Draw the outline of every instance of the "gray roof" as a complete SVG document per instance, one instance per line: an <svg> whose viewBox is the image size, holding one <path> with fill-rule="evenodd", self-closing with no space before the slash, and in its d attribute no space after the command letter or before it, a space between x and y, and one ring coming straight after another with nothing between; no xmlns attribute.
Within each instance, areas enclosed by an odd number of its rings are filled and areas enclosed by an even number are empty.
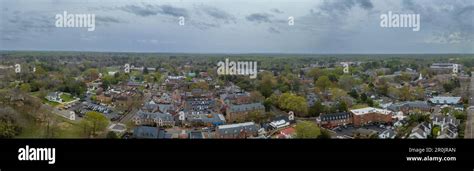
<svg viewBox="0 0 474 171"><path fill-rule="evenodd" d="M230 104L230 109L228 109L232 112L242 112L256 110L263 110L266 108L260 103L250 103L248 104L231 105Z"/></svg>
<svg viewBox="0 0 474 171"><path fill-rule="evenodd" d="M142 126L138 126L140 127L136 127L133 132L133 136L136 138L144 138L157 139L158 137L158 129L156 127Z"/></svg>
<svg viewBox="0 0 474 171"><path fill-rule="evenodd" d="M458 126L460 124L460 120L455 118L456 117L451 116L437 115L435 115L432 120L434 121L432 122L442 122L447 124L448 123L452 124L456 126Z"/></svg>
<svg viewBox="0 0 474 171"><path fill-rule="evenodd" d="M429 99L429 100L431 103L438 104L456 104L460 103L461 97L453 97L441 96L438 96L434 97Z"/></svg>
<svg viewBox="0 0 474 171"><path fill-rule="evenodd" d="M429 104L425 101L407 101L403 102L392 104L387 107L388 110L394 111L398 111L402 109L403 108L414 108L427 109L431 108Z"/></svg>
<svg viewBox="0 0 474 171"><path fill-rule="evenodd" d="M244 123L232 124L225 125L221 125L217 127L216 131L221 135L227 135L231 134L238 135L241 131L252 132L257 132L258 130L258 126L253 122L248 122Z"/></svg>
<svg viewBox="0 0 474 171"><path fill-rule="evenodd" d="M225 123L225 119L223 115L221 114L213 113L211 114L204 114L190 115L187 117L189 121L194 122L212 123Z"/></svg>
<svg viewBox="0 0 474 171"><path fill-rule="evenodd" d="M139 126L135 128L133 132L133 136L134 138L145 139L167 139L171 138L171 134L167 133L163 128L152 127L148 126Z"/></svg>
<svg viewBox="0 0 474 171"><path fill-rule="evenodd" d="M174 121L174 117L170 114L169 113L165 113L155 112L156 113L145 112L141 110L139 112L138 110L136 117L140 119L154 119L158 120L160 119L164 121Z"/></svg>

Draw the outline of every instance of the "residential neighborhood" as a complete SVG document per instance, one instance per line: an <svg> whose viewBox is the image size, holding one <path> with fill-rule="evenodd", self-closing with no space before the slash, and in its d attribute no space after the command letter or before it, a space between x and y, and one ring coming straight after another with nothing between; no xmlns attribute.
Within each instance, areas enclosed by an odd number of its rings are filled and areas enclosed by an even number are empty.
<svg viewBox="0 0 474 171"><path fill-rule="evenodd" d="M126 139L135 138L167 139L171 138L214 139L274 139L317 138L354 139L364 138L385 139L453 139L466 137L466 130L471 128L468 123L469 106L473 94L468 92L472 87L472 63L458 59L458 63L451 59L444 63L428 59L418 65L402 57L392 59L387 61L367 59L363 57L343 58L328 61L326 57L306 58L314 63L302 63L298 61L281 63L269 60L257 61L261 66L255 79L240 75L232 76L218 75L215 61L223 58L215 57L177 57L165 63L142 57L135 63L108 62L106 57L94 58L101 67L90 64L84 68L74 68L84 64L83 57L73 58L59 61L71 67L51 69L50 64L41 62L50 58L38 58L37 62L22 64L26 67L36 67L35 72L25 71L21 73L13 73L11 59L5 53L1 68L5 70L4 79L11 82L2 82L3 106L12 106L12 111L19 105L39 105L40 115L35 116L40 123L53 126L35 130L48 137L63 136L61 132L74 132L71 136L77 137L100 138L114 137ZM47 79L60 78L53 85ZM125 57L118 60L127 62L129 58ZM17 98L14 94L19 94L23 98ZM290 60L289 58L275 57Z"/></svg>

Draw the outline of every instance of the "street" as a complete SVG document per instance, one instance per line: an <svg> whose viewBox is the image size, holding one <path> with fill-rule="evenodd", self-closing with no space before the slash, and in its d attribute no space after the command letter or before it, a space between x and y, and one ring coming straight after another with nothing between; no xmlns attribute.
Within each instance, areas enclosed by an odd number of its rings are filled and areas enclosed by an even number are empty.
<svg viewBox="0 0 474 171"><path fill-rule="evenodd" d="M469 106L467 110L467 114L466 127L465 134L464 138L467 138L472 139L473 137L474 118L474 77L471 77L471 82L469 88L469 100L470 108ZM471 73L474 74L474 72Z"/></svg>

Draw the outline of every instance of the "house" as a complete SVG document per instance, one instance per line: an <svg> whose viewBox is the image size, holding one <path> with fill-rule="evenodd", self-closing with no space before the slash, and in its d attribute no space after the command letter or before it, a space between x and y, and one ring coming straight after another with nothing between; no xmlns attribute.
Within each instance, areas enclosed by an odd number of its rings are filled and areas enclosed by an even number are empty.
<svg viewBox="0 0 474 171"><path fill-rule="evenodd" d="M388 129L384 131L378 135L379 139L394 139L396 135L396 133L392 130Z"/></svg>
<svg viewBox="0 0 474 171"><path fill-rule="evenodd" d="M441 129L439 133L438 134L437 138L442 139L453 139L458 137L458 127L460 124L460 120L452 116L437 115L433 117L432 122L433 120L433 125L437 125L440 126Z"/></svg>
<svg viewBox="0 0 474 171"><path fill-rule="evenodd" d="M354 126L361 126L372 123L391 123L392 121L392 112L388 110L384 109L380 109L371 107L367 107L365 108L350 110L350 111L353 116L353 122Z"/></svg>
<svg viewBox="0 0 474 171"><path fill-rule="evenodd" d="M168 113L164 113L156 112L155 113L147 112L140 110L139 110L135 116L132 119L136 125L149 125L168 126L173 126L175 125L175 121L173 116L172 115Z"/></svg>
<svg viewBox="0 0 474 171"><path fill-rule="evenodd" d="M277 136L277 138L282 139L290 139L294 137L295 137L296 133L296 132L295 128L291 127L287 128L286 128L280 131L280 132Z"/></svg>
<svg viewBox="0 0 474 171"><path fill-rule="evenodd" d="M329 128L333 128L339 126L347 125L348 124L352 124L353 122L352 114L348 112L340 112L338 113L324 114L320 115L318 119L317 120L322 127Z"/></svg>
<svg viewBox="0 0 474 171"><path fill-rule="evenodd" d="M226 111L226 119L230 122L232 122L239 119L242 119L246 117L248 113L253 112L262 112L262 114L265 110L265 107L260 103L251 103L247 104L241 104L237 105L233 104L229 105L229 106Z"/></svg>
<svg viewBox="0 0 474 171"><path fill-rule="evenodd" d="M433 117L432 122L433 120L433 125L438 125L442 127L443 126L447 124L451 124L457 127L458 126L460 125L460 120L455 118L456 117L451 116L437 115Z"/></svg>
<svg viewBox="0 0 474 171"><path fill-rule="evenodd" d="M413 128L410 135L409 136L410 139L427 139L429 134L430 136L431 134L432 127L430 123L424 122L417 125L417 126Z"/></svg>
<svg viewBox="0 0 474 171"><path fill-rule="evenodd" d="M291 124L295 124L297 122L294 120L294 116L293 118L290 118L290 115L279 115L281 116L277 116L270 119L270 121L262 126L265 130L269 130L278 129L290 126Z"/></svg>
<svg viewBox="0 0 474 171"><path fill-rule="evenodd" d="M46 99L52 102L62 103L63 101L60 96L63 93L59 92L50 92L52 93L48 93L47 96L45 96Z"/></svg>
<svg viewBox="0 0 474 171"><path fill-rule="evenodd" d="M425 101L407 101L398 103L392 104L391 104L386 108L389 110L396 112L400 111L404 113L404 114L408 114L414 111L418 110L424 112L430 112L431 110L431 106Z"/></svg>
<svg viewBox="0 0 474 171"><path fill-rule="evenodd" d="M441 130L438 134L437 138L440 139L454 139L458 137L458 127L451 123L447 123L449 124L443 124L445 125L441 126Z"/></svg>
<svg viewBox="0 0 474 171"><path fill-rule="evenodd" d="M142 139L169 139L171 138L171 134L169 134L162 128L153 127L147 126L139 126L133 129L133 138Z"/></svg>
<svg viewBox="0 0 474 171"><path fill-rule="evenodd" d="M457 71L461 71L462 66L460 64L450 63L433 63L430 67L430 71L431 71L437 74L446 74L453 73L455 66L457 66L456 72Z"/></svg>
<svg viewBox="0 0 474 171"><path fill-rule="evenodd" d="M434 97L429 99L429 102L435 105L457 105L462 103L461 101L461 97L456 97L440 96L436 96Z"/></svg>
<svg viewBox="0 0 474 171"><path fill-rule="evenodd" d="M149 100L151 101L145 103L142 107L141 109L146 112L150 112L153 113L158 111L159 110L159 106L152 100Z"/></svg>
<svg viewBox="0 0 474 171"><path fill-rule="evenodd" d="M186 118L187 121L196 124L201 124L205 126L214 126L214 127L225 124L226 122L225 117L221 114L214 113L210 114L202 114L192 115L188 114L188 115Z"/></svg>
<svg viewBox="0 0 474 171"><path fill-rule="evenodd" d="M233 124L223 125L219 125L216 130L216 134L217 138L245 138L255 136L259 135L258 134L258 129L259 131L258 125L257 125L253 122L247 122L243 123Z"/></svg>

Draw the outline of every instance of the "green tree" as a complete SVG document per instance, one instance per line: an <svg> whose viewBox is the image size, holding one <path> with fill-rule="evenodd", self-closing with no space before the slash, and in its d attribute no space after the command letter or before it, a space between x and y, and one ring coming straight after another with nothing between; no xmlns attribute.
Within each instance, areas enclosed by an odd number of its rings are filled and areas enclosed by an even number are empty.
<svg viewBox="0 0 474 171"><path fill-rule="evenodd" d="M326 108L320 101L316 101L313 106L310 107L309 111L309 115L313 117L316 117L320 115L321 114L326 112Z"/></svg>
<svg viewBox="0 0 474 171"><path fill-rule="evenodd" d="M105 130L105 129L109 123L109 120L102 114L98 112L92 111L88 112L87 112L84 118L81 122L81 124L84 128L84 131L89 134L87 135L93 136L97 134L99 132Z"/></svg>
<svg viewBox="0 0 474 171"><path fill-rule="evenodd" d="M273 87L277 86L276 85L276 80L272 73L268 72L265 72L260 75L262 75L258 89L261 93L261 94L267 98L271 96L273 92Z"/></svg>
<svg viewBox="0 0 474 171"><path fill-rule="evenodd" d="M26 83L22 83L24 84L21 84L20 89L21 91L27 93L31 91L31 88L30 84Z"/></svg>
<svg viewBox="0 0 474 171"><path fill-rule="evenodd" d="M291 93L283 93L278 99L278 107L284 110L294 111L296 115L301 116L306 116L308 112L308 106L305 98Z"/></svg>
<svg viewBox="0 0 474 171"><path fill-rule="evenodd" d="M118 139L119 138L115 132L111 131L109 131L106 136L107 139Z"/></svg>
<svg viewBox="0 0 474 171"><path fill-rule="evenodd" d="M13 109L9 108L0 108L0 138L12 138L19 134L21 131L22 129L19 124L18 126L17 120L14 116L18 114Z"/></svg>
<svg viewBox="0 0 474 171"><path fill-rule="evenodd" d="M348 94L355 99L358 99L359 97L359 95L355 89L352 89Z"/></svg>
<svg viewBox="0 0 474 171"><path fill-rule="evenodd" d="M321 91L325 91L331 84L331 82L327 76L323 76L319 77L315 83L316 87L318 87Z"/></svg>
<svg viewBox="0 0 474 171"><path fill-rule="evenodd" d="M314 123L309 121L302 121L298 123L297 124L295 127L296 133L296 137L299 138L317 138L321 135L321 131L319 127Z"/></svg>
<svg viewBox="0 0 474 171"><path fill-rule="evenodd" d="M352 89L352 88L357 85L355 85L356 81L355 80L352 76L348 75L343 75L339 78L338 83L339 87L346 91L348 91Z"/></svg>
<svg viewBox="0 0 474 171"><path fill-rule="evenodd" d="M441 130L441 128L437 125L436 125L432 128L432 132L431 133L432 137L436 138Z"/></svg>

